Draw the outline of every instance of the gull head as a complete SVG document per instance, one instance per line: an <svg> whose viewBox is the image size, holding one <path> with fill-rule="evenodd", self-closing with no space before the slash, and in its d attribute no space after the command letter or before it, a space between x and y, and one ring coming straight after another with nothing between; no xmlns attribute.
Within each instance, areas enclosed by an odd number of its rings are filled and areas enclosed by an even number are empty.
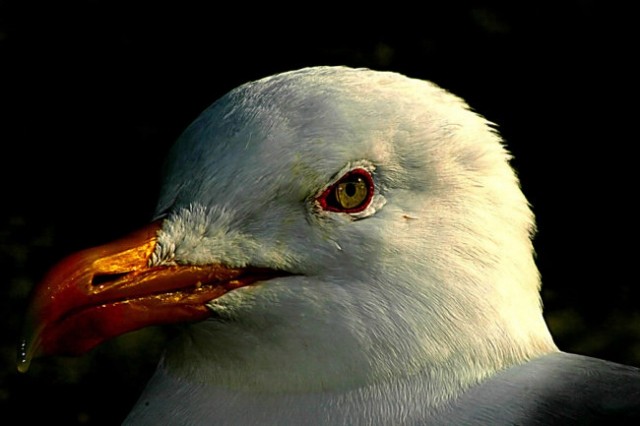
<svg viewBox="0 0 640 426"><path fill-rule="evenodd" d="M556 350L543 319L539 292L540 282L533 251L534 218L509 162L510 156L494 126L455 96L433 84L392 73L342 67L316 67L285 73L242 85L212 104L185 130L169 154L154 223L142 231L117 242L71 256L54 268L35 292L18 358L24 371L34 356L61 353L82 353L110 337L148 325L189 322L181 336L168 348L161 366L182 379L228 389L256 392L317 392L351 389L421 375L429 403L444 400L499 370Z"/></svg>
<svg viewBox="0 0 640 426"><path fill-rule="evenodd" d="M153 258L158 264L223 264L235 268L256 267L284 271L288 275L233 290L207 304L214 317L193 327L165 358L168 366L206 365L210 368L182 373L228 386L287 390L344 388L425 371L434 387L452 393L500 369L556 349L541 314L539 275L533 257L534 218L509 162L510 157L494 127L455 96L433 84L392 73L340 67L320 67L281 74L240 86L213 104L182 134L170 155L156 215L165 218ZM184 358L199 358L198 363L183 363Z"/></svg>

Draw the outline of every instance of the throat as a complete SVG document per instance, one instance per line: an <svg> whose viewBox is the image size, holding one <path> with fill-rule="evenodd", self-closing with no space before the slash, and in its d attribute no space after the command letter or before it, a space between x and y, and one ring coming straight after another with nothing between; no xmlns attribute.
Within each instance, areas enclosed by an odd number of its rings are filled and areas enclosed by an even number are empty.
<svg viewBox="0 0 640 426"><path fill-rule="evenodd" d="M469 366L466 357L459 354L442 361L399 353L381 357L381 353L392 353L391 348L386 352L381 352L381 348L365 347L357 345L335 333L325 340L317 336L298 336L289 329L279 332L271 328L268 333L257 327L253 333L246 325L228 321L211 320L190 327L187 333L182 334L166 353L162 363L162 369L168 375L191 385L237 393L245 398L249 395L350 395L354 397L362 392L373 392L400 387L419 388L424 404L436 406L458 394L497 368L482 370L478 364Z"/></svg>
<svg viewBox="0 0 640 426"><path fill-rule="evenodd" d="M383 386L400 386L418 380L425 403L437 405L457 395L495 372L551 351L555 348L544 333L518 333L499 327L477 327L477 321L467 321L453 333L437 333L433 331L447 328L433 325L436 320L401 323L402 318L429 318L428 314L399 317L388 315L365 316L369 311L355 315L356 301L344 302L350 295L313 282L311 290L305 293L305 281L297 281L294 294L289 284L274 282L254 288L246 287L230 292L209 306L220 317L190 325L168 349L162 366L168 373L187 382L236 392L281 395L285 394L342 393ZM328 291L324 298L332 303L315 303L320 291Z"/></svg>
<svg viewBox="0 0 640 426"><path fill-rule="evenodd" d="M279 331L277 327L270 327L268 331L260 327L249 327L245 324L214 316L214 318L191 326L177 338L165 354L162 367L170 374L195 383L243 392L274 393L293 393L341 391L363 387L380 380L379 374L366 357L367 353L360 350L351 343L340 343L341 339L324 340L312 335L301 336L289 329Z"/></svg>
<svg viewBox="0 0 640 426"><path fill-rule="evenodd" d="M230 389L221 385L190 381L175 375L162 363L124 424L171 424L175 423L206 424L303 424L314 418L314 424L397 424L401 418L428 419L430 406L420 377L398 383L383 383L346 390L329 390L300 392L268 391L264 389Z"/></svg>

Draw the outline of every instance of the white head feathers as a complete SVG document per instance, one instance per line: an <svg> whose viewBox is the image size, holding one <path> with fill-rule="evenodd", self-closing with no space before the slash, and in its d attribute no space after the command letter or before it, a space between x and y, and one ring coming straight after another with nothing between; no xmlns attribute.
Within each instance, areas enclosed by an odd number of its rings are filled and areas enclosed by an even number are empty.
<svg viewBox="0 0 640 426"><path fill-rule="evenodd" d="M180 370L183 358L197 358L201 371L182 373L227 388L273 391L347 389L413 374L425 374L431 402L436 403L499 369L556 350L541 315L538 278L531 241L535 222L499 137L488 121L471 111L463 101L431 83L391 73L322 66L286 73L243 85L214 103L187 129L173 149L157 214L168 215L159 238L157 262L198 263L221 262L231 266L255 266L286 270L293 274L234 291L210 304L217 318L194 326L188 339L167 355L166 366ZM370 205L361 212L329 212L318 205L318 195L344 175L359 167L371 174L375 191Z"/></svg>

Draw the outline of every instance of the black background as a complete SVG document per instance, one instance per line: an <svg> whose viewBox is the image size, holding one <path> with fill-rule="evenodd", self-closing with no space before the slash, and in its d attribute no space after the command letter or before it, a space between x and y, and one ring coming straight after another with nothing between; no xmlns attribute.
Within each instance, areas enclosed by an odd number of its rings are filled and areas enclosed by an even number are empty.
<svg viewBox="0 0 640 426"><path fill-rule="evenodd" d="M561 349L640 366L640 312L638 308L637 249L635 156L637 112L630 61L638 52L625 21L631 11L599 8L594 1L523 2L460 2L447 6L362 6L347 13L346 5L310 4L285 7L240 5L211 8L187 2L161 6L152 2L93 1L69 2L0 1L0 299L1 319L0 423L16 414L19 423L45 421L69 424L116 424L124 417L156 363L166 331L152 329L119 338L78 359L60 358L36 360L27 375L15 371L15 347L29 290L55 261L74 251L114 239L146 223L153 211L162 159L180 132L210 103L238 84L274 73L314 65L345 65L395 71L433 81L467 100L474 109L498 124L515 158L513 162L538 219L537 260L543 277L546 318Z"/></svg>

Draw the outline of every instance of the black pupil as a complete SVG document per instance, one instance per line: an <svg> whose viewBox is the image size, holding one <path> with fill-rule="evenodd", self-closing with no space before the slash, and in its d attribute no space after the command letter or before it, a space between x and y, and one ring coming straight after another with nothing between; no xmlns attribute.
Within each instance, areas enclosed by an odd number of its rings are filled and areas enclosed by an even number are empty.
<svg viewBox="0 0 640 426"><path fill-rule="evenodd" d="M346 186L345 191L348 196L351 197L356 194L356 188L355 183L349 182Z"/></svg>

